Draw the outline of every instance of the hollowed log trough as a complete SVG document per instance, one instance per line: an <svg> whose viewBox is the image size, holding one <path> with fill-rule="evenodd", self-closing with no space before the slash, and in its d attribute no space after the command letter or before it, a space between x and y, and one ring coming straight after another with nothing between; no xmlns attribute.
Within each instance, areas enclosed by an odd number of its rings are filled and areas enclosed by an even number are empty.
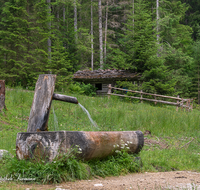
<svg viewBox="0 0 200 190"><path fill-rule="evenodd" d="M85 160L96 158L102 158L112 154L117 150L120 150L126 148L131 153L138 153L142 148L144 144L144 139L142 131L116 131L104 132L68 131L58 131L48 132L48 121L50 110L52 100L58 100L76 104L78 104L77 98L63 95L55 94L54 95L54 91L56 75L49 75L39 75L39 78L36 84L34 97L29 119L28 125L27 132L18 133L16 141L16 154L19 159L35 159L40 160L42 159L50 162L58 156L64 154L69 154L74 148L78 147L81 153L76 155Z"/></svg>
<svg viewBox="0 0 200 190"><path fill-rule="evenodd" d="M142 131L115 131L105 132L73 131L57 131L49 132L45 131L43 132L23 132L17 134L16 151L17 157L20 159L34 159L38 160L42 159L46 161L52 161L58 156L65 154L70 154L71 151L77 147L82 152L76 155L84 160L88 160L96 158L102 158L115 153L116 150L127 149L129 153L138 153L142 148L144 144L144 139Z"/></svg>

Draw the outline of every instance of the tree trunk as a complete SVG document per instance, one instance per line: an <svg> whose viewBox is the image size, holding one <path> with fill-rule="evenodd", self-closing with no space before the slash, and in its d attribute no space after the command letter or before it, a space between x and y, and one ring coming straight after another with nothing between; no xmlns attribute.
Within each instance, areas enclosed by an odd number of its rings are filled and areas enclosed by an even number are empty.
<svg viewBox="0 0 200 190"><path fill-rule="evenodd" d="M30 49L30 34L28 29L27 38L27 55L29 55ZM29 16L29 1L27 0L27 13ZM27 56L27 63L31 64L30 63L30 58L31 57ZM29 23L27 26L29 30ZM29 21L29 20L28 19L28 21Z"/></svg>
<svg viewBox="0 0 200 190"><path fill-rule="evenodd" d="M67 15L67 19L66 23L67 27L66 25L67 33L66 37L68 40L69 36L69 33L68 35L69 31L69 15L68 17L69 10L69 6L67 3L67 12L66 10ZM69 48L69 43L66 44L67 48L68 50Z"/></svg>
<svg viewBox="0 0 200 190"><path fill-rule="evenodd" d="M159 45L160 44L160 40L159 27L159 0L156 0L156 26L157 24L156 28L157 36L156 34L157 38L157 44ZM157 57L160 57L161 47L158 47L157 53Z"/></svg>
<svg viewBox="0 0 200 190"><path fill-rule="evenodd" d="M77 31L77 9L76 0L74 0L74 26L75 38L75 42L77 45L77 38L78 40Z"/></svg>
<svg viewBox="0 0 200 190"><path fill-rule="evenodd" d="M57 27L59 31L59 6L57 6L57 11L56 15L57 19Z"/></svg>
<svg viewBox="0 0 200 190"><path fill-rule="evenodd" d="M157 42L159 45L159 37L160 39L159 30L159 0L156 0L156 17L157 25L156 29L157 33Z"/></svg>
<svg viewBox="0 0 200 190"><path fill-rule="evenodd" d="M199 82L200 82L199 79L200 78L199 75L199 65L198 67L198 104L200 104L200 95Z"/></svg>
<svg viewBox="0 0 200 190"><path fill-rule="evenodd" d="M103 41L102 26L102 11L101 4L101 0L98 0L98 7L99 21L99 42L100 56L100 67L102 70L103 66Z"/></svg>
<svg viewBox="0 0 200 190"><path fill-rule="evenodd" d="M134 0L133 0L132 5L133 3L133 29L134 27ZM133 32L134 32L134 31L133 30Z"/></svg>
<svg viewBox="0 0 200 190"><path fill-rule="evenodd" d="M66 9L67 8L63 7L63 23L65 23L65 15Z"/></svg>
<svg viewBox="0 0 200 190"><path fill-rule="evenodd" d="M108 15L108 0L107 0L106 5L106 16L105 29L105 38L104 51L104 57L105 63L103 64L106 64L106 51L107 37L107 29Z"/></svg>
<svg viewBox="0 0 200 190"><path fill-rule="evenodd" d="M0 80L0 113L5 107L6 109L5 102L5 81L4 80Z"/></svg>
<svg viewBox="0 0 200 190"><path fill-rule="evenodd" d="M65 17L66 9L67 8L63 7L63 26L65 26ZM64 47L66 48L66 41L64 39ZM66 32L64 28L64 37L65 39L65 32ZM65 7L65 4L64 5Z"/></svg>
<svg viewBox="0 0 200 190"><path fill-rule="evenodd" d="M49 36L48 40L47 45L48 43L48 59L50 63L51 61L51 39ZM47 0L48 8L48 16L49 20L51 16L51 4L50 6L51 0ZM48 22L48 28L50 32L51 30L51 21Z"/></svg>
<svg viewBox="0 0 200 190"><path fill-rule="evenodd" d="M93 0L91 0L91 64L92 72L94 68L93 68L94 54L93 39Z"/></svg>

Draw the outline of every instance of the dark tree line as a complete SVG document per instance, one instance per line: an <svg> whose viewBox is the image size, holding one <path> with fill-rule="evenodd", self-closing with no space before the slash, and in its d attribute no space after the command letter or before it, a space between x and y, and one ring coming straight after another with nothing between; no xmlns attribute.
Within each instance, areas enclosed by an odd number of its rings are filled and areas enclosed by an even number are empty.
<svg viewBox="0 0 200 190"><path fill-rule="evenodd" d="M103 68L128 69L142 74L142 81L144 81L140 87L146 91L164 94L183 94L186 96L197 97L199 85L198 80L199 76L200 22L200 2L197 0L89 0L6 0L0 0L0 78L5 79L8 85L20 85L24 87L33 86L39 74L46 73L50 73L57 74L58 87L70 81L70 76L79 69L94 69Z"/></svg>

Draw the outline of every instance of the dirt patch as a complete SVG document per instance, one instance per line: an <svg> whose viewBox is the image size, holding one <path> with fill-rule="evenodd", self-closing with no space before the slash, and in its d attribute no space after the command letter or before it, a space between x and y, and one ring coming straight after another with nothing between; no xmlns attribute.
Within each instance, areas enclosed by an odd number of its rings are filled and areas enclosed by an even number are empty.
<svg viewBox="0 0 200 190"><path fill-rule="evenodd" d="M154 150L154 148L162 149L166 149L174 147L174 148L179 149L186 147L192 142L196 139L195 138L189 137L189 138L187 137L174 139L173 137L166 137L162 138L162 137L153 136L150 131L146 130L144 133L144 145L143 150L149 151L150 150Z"/></svg>
<svg viewBox="0 0 200 190"><path fill-rule="evenodd" d="M114 190L126 190L130 189L141 190L147 189L145 190L159 189L157 190L171 189L169 190L185 189L189 190L191 189L200 190L200 173L193 172L187 171L174 171L170 172L164 172L150 173L130 174L125 176L113 177L100 178L92 180L82 180L74 182L70 182L54 185L16 185L15 183L15 188L11 189L24 189L29 190L33 189L42 190L50 189L55 190L68 190L66 189L75 190ZM0 186L3 185L3 182Z"/></svg>
<svg viewBox="0 0 200 190"><path fill-rule="evenodd" d="M164 149L168 148L168 144L163 140L157 139L158 140L149 139L145 137L144 140L144 145L145 145L150 148L157 146L159 149Z"/></svg>

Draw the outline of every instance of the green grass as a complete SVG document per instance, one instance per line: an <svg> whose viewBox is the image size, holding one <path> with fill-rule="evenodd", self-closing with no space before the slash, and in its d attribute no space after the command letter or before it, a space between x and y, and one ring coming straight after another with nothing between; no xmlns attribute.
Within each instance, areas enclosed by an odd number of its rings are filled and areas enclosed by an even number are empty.
<svg viewBox="0 0 200 190"><path fill-rule="evenodd" d="M52 108L51 110L48 125L50 131L60 130L73 131L119 131L140 130L144 133L147 129L151 134L144 137L151 143L145 145L142 150L137 156L141 157L144 166L138 171L161 171L184 170L191 170L200 172L200 112L194 109L191 113L181 109L177 112L175 107L158 104L156 105L144 103L136 103L116 97L106 98L108 97L90 97L72 94L66 94L77 97L78 101L88 110L92 117L99 127L99 129L95 128L90 122L87 116L78 105L57 101L53 101L52 106L54 109L55 115ZM33 98L34 92L29 92L18 89L6 89L6 102L7 110L0 114L0 149L5 149L15 155L15 146L16 136L18 132L25 132L27 129L29 116ZM83 163L79 161L77 167L90 168L90 177L95 175L104 176L125 174L131 172L137 171L137 167L129 168L135 155L129 156L125 154L121 156L122 160L120 160L119 155L110 157L100 161L96 160L88 163ZM80 175L80 171L79 174L65 178L66 180L85 179L88 177L87 172ZM6 164L12 164L17 167L26 165L23 161L13 160ZM50 174L54 165L49 164L46 169ZM0 174L7 172L5 167L3 173L1 169L2 161L0 164ZM35 166L34 171L39 170L40 165ZM128 160L127 164L123 164L124 160ZM67 174L63 172L63 177ZM68 174L71 172L69 168ZM62 160L61 163L66 163ZM57 121L54 120L56 116ZM44 176L46 174L39 174Z"/></svg>

